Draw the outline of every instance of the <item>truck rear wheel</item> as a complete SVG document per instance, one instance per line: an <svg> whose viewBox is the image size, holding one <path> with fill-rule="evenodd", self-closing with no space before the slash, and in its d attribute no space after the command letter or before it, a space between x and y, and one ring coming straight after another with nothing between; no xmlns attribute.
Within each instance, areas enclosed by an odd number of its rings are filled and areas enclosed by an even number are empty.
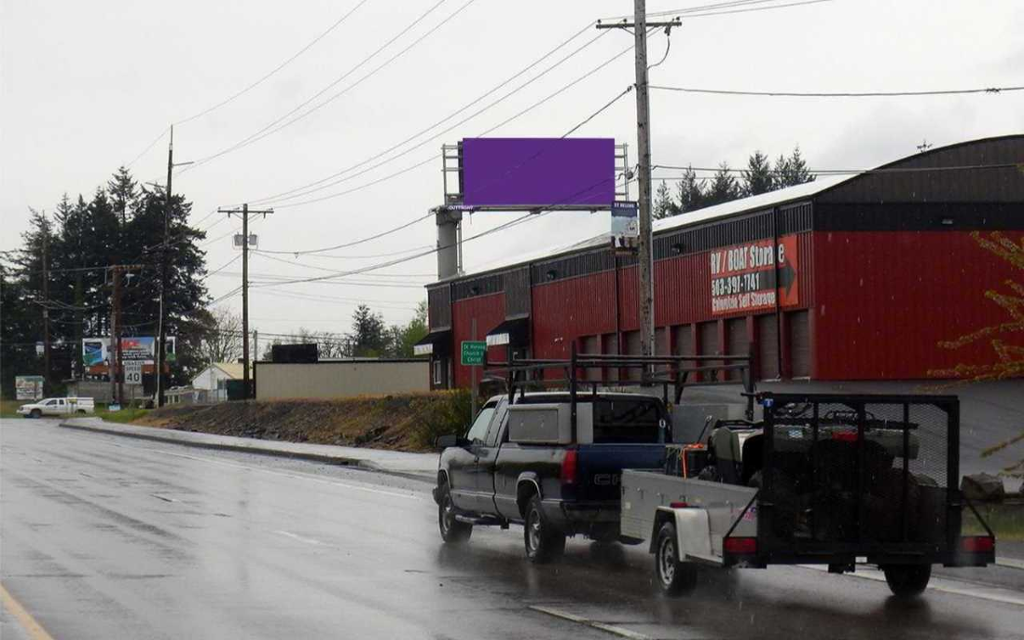
<svg viewBox="0 0 1024 640"><path fill-rule="evenodd" d="M452 499L449 485L445 482L441 487L438 502L438 514L439 528L442 539L446 544L455 544L467 542L472 533L472 525L456 520L456 510Z"/></svg>
<svg viewBox="0 0 1024 640"><path fill-rule="evenodd" d="M692 593L696 586L697 574L695 566L691 563L680 561L678 553L676 527L670 522L666 522L659 531L655 548L655 572L658 583L665 594L671 596L678 596Z"/></svg>
<svg viewBox="0 0 1024 640"><path fill-rule="evenodd" d="M566 537L562 532L555 529L546 520L541 509L541 501L539 495L533 495L527 505L524 532L525 551L528 559L535 564L542 564L550 561L564 552Z"/></svg>
<svg viewBox="0 0 1024 640"><path fill-rule="evenodd" d="M930 564L915 564L911 565L889 565L882 567L888 585L893 594L900 598L910 598L918 596L925 590L930 579L932 568Z"/></svg>

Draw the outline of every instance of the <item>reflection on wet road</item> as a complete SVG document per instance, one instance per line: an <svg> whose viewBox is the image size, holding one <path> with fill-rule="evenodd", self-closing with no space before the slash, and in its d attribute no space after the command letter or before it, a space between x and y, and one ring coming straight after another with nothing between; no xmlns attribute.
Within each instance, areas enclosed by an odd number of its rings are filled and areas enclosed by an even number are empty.
<svg viewBox="0 0 1024 640"><path fill-rule="evenodd" d="M963 582L964 593L932 591L910 607L891 600L884 584L855 577L837 577L801 568L708 573L694 598L668 601L656 595L650 579L650 560L644 548L598 547L570 540L564 562L533 568L523 560L521 530L477 529L465 548L442 547L428 483L308 463L194 449L65 430L48 421L3 421L0 425L0 543L0 581L54 638L563 638L878 638L1024 638L1024 605L972 596L972 583ZM0 629L19 637L6 618Z"/></svg>

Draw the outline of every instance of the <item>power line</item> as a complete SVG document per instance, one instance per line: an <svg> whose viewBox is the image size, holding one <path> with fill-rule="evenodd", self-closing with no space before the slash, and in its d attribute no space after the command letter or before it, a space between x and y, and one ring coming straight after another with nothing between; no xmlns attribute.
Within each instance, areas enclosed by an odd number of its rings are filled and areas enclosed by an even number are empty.
<svg viewBox="0 0 1024 640"><path fill-rule="evenodd" d="M777 97L842 98L881 97L910 97L978 94L996 94L1024 90L1024 86L989 87L985 88L916 91L882 91L860 92L798 92L730 90L650 85L651 89L666 91L701 94L742 96Z"/></svg>
<svg viewBox="0 0 1024 640"><path fill-rule="evenodd" d="M1024 159L1019 163L1009 163L949 166L931 167L897 167L869 169L807 169L808 173L819 175L855 175L903 173L950 172L962 171L1008 169L1024 169ZM662 169L703 172L747 173L747 169L715 167L697 167L677 165L654 165L651 169ZM769 170L769 172L775 174L784 172L779 170Z"/></svg>
<svg viewBox="0 0 1024 640"><path fill-rule="evenodd" d="M285 254L298 256L302 255L323 253L329 251L351 247L384 237L412 226L433 216L429 213L425 216L419 217L401 225L367 237L362 239L336 245L314 249L290 251L278 250L260 250L259 252L265 254Z"/></svg>
<svg viewBox="0 0 1024 640"><path fill-rule="evenodd" d="M323 178L287 191L264 197L253 201L259 203L274 200L321 184L367 164L414 140L422 135L443 124L506 86L534 68L589 30L593 23L589 23L584 27L576 32L530 64L447 116L373 156ZM470 119L491 108L553 70L597 41L600 37L595 37L540 74L481 110L474 113ZM397 159L400 155L389 160L389 162ZM466 119L457 124L463 124ZM409 150L401 155L408 154Z"/></svg>
<svg viewBox="0 0 1024 640"><path fill-rule="evenodd" d="M304 46L297 52L257 80L241 90L218 103L206 109L184 119L175 122L175 124L183 124L201 117L228 104L261 84L276 74L315 45L344 22L369 0L361 0L354 7L344 14L329 27Z"/></svg>
<svg viewBox="0 0 1024 640"><path fill-rule="evenodd" d="M764 11L830 2L834 0L802 0L793 2L754 7L749 5L763 4L778 0L751 0L746 2L726 2L715 5L706 5L702 8L697 7L658 11L644 14L648 17L675 16L685 19L756 12Z"/></svg>
<svg viewBox="0 0 1024 640"><path fill-rule="evenodd" d="M224 264L213 271L206 274L206 277L210 277L222 271L227 267L236 262L241 258L241 254L234 257Z"/></svg>
<svg viewBox="0 0 1024 640"><path fill-rule="evenodd" d="M290 57L273 69L251 84L220 102L190 116L175 122L174 124L182 124L192 121L208 114L228 104L261 84L280 71L311 48L335 29L357 10L369 0L361 0L356 6L343 15L328 28ZM155 146L169 130L169 126L163 130L158 137L148 145L130 162L126 165L127 169L132 166Z"/></svg>
<svg viewBox="0 0 1024 640"><path fill-rule="evenodd" d="M631 51L634 45L630 45L582 75L560 88L481 133L477 136L485 136L541 106L592 76ZM381 182L433 161L439 155L435 155L417 164L369 183L343 191L293 203L278 206L278 208L284 208L311 204L343 196ZM390 161L388 160L357 174L339 180L333 184L353 178ZM438 137L468 120L467 118L434 137ZM430 141L429 139L395 157L405 154Z"/></svg>
<svg viewBox="0 0 1024 640"><path fill-rule="evenodd" d="M288 112L241 141L209 156L200 159L188 169L193 169L221 156L246 146L262 138L277 132L309 115L342 94L338 94L317 106L276 128L276 126L308 105L354 73L360 68L423 21L448 0L439 0L403 29L373 52L332 82ZM344 90L349 90L375 74L412 47L409 46ZM476 0L469 0L461 8L425 34L429 35ZM421 41L424 36L414 41L413 46Z"/></svg>

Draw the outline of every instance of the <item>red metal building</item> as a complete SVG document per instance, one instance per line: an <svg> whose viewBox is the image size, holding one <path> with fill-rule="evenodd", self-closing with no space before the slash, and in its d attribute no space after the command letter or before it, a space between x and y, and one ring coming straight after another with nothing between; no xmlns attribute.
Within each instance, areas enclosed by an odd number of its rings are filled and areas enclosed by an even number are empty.
<svg viewBox="0 0 1024 640"><path fill-rule="evenodd" d="M823 380L882 380L1001 376L1024 373L1024 135L970 141L921 153L855 176L820 177L814 182L676 216L655 223L655 317L658 353L709 355L754 352L759 378L807 378ZM487 338L490 358L503 361L510 352L540 358L567 358L573 341L585 353L639 353L636 258L614 255L607 236L601 236L540 258L428 285L430 334L417 350L432 354L434 387L469 386L471 373L457 361L461 341ZM594 371L587 374L614 380L617 371Z"/></svg>

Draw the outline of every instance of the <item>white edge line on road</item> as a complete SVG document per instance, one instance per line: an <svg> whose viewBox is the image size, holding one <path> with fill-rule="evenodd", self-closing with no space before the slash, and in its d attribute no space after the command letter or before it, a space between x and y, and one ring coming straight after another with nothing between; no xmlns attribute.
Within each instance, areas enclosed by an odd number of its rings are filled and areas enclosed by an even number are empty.
<svg viewBox="0 0 1024 640"><path fill-rule="evenodd" d="M1024 570L1024 561L1011 558L997 556L995 563L998 566L1020 570Z"/></svg>
<svg viewBox="0 0 1024 640"><path fill-rule="evenodd" d="M259 472L297 479L307 480L333 486L338 486L373 493L414 500L425 500L426 498L409 493L402 493L373 488L310 476L305 474L293 474L280 471L244 465L210 458L160 450L143 447L134 447L138 449L164 455L168 455L240 469Z"/></svg>
<svg viewBox="0 0 1024 640"><path fill-rule="evenodd" d="M655 640L644 634L620 627L600 622L594 621L557 609L540 605L529 605L529 609L575 623L591 627L609 633L632 640Z"/></svg>
<svg viewBox="0 0 1024 640"><path fill-rule="evenodd" d="M302 536L286 531L281 530L277 530L273 532L275 533L307 544L316 545L323 545L324 543L318 540L313 539Z"/></svg>
<svg viewBox="0 0 1024 640"><path fill-rule="evenodd" d="M1024 598L1014 597L1009 589L995 588L979 588L954 586L953 581L943 578L933 578L927 590L981 599L1024 607ZM850 577L885 582L884 573L879 570L858 567L856 573L843 575ZM827 567L823 565L796 565L799 567L827 573Z"/></svg>

